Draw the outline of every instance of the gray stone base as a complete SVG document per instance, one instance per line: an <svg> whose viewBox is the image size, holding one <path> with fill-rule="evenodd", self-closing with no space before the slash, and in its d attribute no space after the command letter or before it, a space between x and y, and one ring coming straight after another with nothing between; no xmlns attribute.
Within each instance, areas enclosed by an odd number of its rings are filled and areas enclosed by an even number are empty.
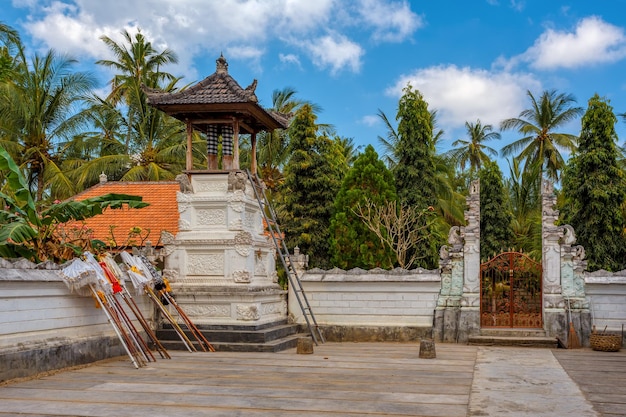
<svg viewBox="0 0 626 417"><path fill-rule="evenodd" d="M70 367L92 363L101 360L126 355L124 348L116 337L100 337L80 341L60 343L40 344L35 348L30 349L22 347L16 350L9 350L0 352L0 382L21 378L34 376L38 374Z"/></svg>
<svg viewBox="0 0 626 417"><path fill-rule="evenodd" d="M320 326L325 339L330 342L415 342L425 338L432 338L432 327L400 327L378 326ZM305 325L299 329L303 333L309 332Z"/></svg>
<svg viewBox="0 0 626 417"><path fill-rule="evenodd" d="M480 334L480 313L479 309L467 309L461 308L459 315L459 325L457 337L457 343L468 343L470 335L471 336Z"/></svg>

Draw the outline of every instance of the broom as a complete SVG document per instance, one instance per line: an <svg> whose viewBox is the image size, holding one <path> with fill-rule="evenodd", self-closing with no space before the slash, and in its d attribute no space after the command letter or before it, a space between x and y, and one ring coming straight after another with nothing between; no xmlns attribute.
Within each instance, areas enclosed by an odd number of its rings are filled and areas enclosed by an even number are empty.
<svg viewBox="0 0 626 417"><path fill-rule="evenodd" d="M567 297L568 305L569 326L568 339L568 349L576 349L581 347L580 342L575 329L572 321L571 310L571 306L569 297Z"/></svg>

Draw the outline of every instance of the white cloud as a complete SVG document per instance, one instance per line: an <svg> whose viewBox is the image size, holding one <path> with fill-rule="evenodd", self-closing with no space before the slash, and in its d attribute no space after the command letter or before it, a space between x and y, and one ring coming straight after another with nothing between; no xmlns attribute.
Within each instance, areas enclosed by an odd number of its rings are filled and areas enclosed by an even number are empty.
<svg viewBox="0 0 626 417"><path fill-rule="evenodd" d="M340 71L347 68L354 72L359 72L361 65L361 58L365 52L358 43L353 42L343 35L335 33L332 33L312 41L303 44L312 58L314 64L321 68L325 68L330 67L332 75L336 75Z"/></svg>
<svg viewBox="0 0 626 417"><path fill-rule="evenodd" d="M513 63L521 61L528 62L534 68L543 69L574 68L602 63L618 61L626 57L626 37L623 28L612 25L595 16L591 16L584 19L579 22L573 32L558 31L548 28L525 53L513 59Z"/></svg>
<svg viewBox="0 0 626 417"><path fill-rule="evenodd" d="M216 1L193 0L28 0L19 6L31 10L25 27L42 46L96 59L110 58L108 49L99 39L103 34L115 39L123 28L140 28L148 40L158 49L166 46L179 55L179 65L168 71L183 74L192 79L197 76L192 61L199 54L213 54L233 48L243 60L251 54L258 59L251 64L259 65L261 55L268 51L268 42L276 40L307 54L319 68L328 68L334 74L342 70L359 71L364 50L362 46L346 37L346 31L358 25L366 35L378 41L400 41L411 35L422 23L421 18L411 11L408 0L361 0L357 3L329 0L304 1L300 0L225 0ZM326 32L329 27L333 27L333 35ZM298 56L290 51L285 57Z"/></svg>
<svg viewBox="0 0 626 417"><path fill-rule="evenodd" d="M360 123L370 127L375 126L381 123L381 118L377 115L366 115L361 118Z"/></svg>
<svg viewBox="0 0 626 417"><path fill-rule="evenodd" d="M371 37L377 41L394 42L398 42L402 41L411 35L416 30L424 25L423 19L412 11L409 4L405 1L393 3L382 0L361 0L360 6L358 12L366 25L371 27L375 30Z"/></svg>
<svg viewBox="0 0 626 417"><path fill-rule="evenodd" d="M294 54L287 54L279 53L279 60L284 64L288 64L298 66L296 67L301 68L301 64L300 60L298 56Z"/></svg>
<svg viewBox="0 0 626 417"><path fill-rule="evenodd" d="M420 91L429 105L429 109L438 109L438 123L445 130L456 129L463 126L466 121L473 121L480 119L483 124L491 124L497 127L503 119L517 116L525 107L526 90L536 91L540 89L541 85L532 75L526 74L499 72L493 72L481 69L461 68L454 65L447 65L420 69L411 74L400 77L394 85L387 89L387 94L398 97L402 96L402 89L409 83Z"/></svg>

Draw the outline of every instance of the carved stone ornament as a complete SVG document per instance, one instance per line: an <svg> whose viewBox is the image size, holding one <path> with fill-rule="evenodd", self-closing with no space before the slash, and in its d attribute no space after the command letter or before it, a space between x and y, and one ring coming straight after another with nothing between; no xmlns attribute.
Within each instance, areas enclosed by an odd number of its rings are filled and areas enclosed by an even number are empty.
<svg viewBox="0 0 626 417"><path fill-rule="evenodd" d="M191 199L190 194L183 194L185 193L178 192L177 194L178 212L181 213L185 212L191 205Z"/></svg>
<svg viewBox="0 0 626 417"><path fill-rule="evenodd" d="M250 283L250 272L245 270L241 270L237 271L233 271L233 281L236 283Z"/></svg>
<svg viewBox="0 0 626 417"><path fill-rule="evenodd" d="M187 174L183 173L176 175L175 179L178 183L179 181L180 188L180 192L185 194L192 193L193 193L193 191L191 183Z"/></svg>
<svg viewBox="0 0 626 417"><path fill-rule="evenodd" d="M240 255L246 257L249 255L252 242L252 236L249 232L243 231L235 235L234 239L235 247L235 251Z"/></svg>
<svg viewBox="0 0 626 417"><path fill-rule="evenodd" d="M179 280L179 273L177 270L171 269L164 269L162 272L162 276L172 282L175 282Z"/></svg>
<svg viewBox="0 0 626 417"><path fill-rule="evenodd" d="M554 186L553 182L549 180L544 178L542 182L542 194L545 194L550 195L554 194Z"/></svg>
<svg viewBox="0 0 626 417"><path fill-rule="evenodd" d="M558 228L558 229L562 234L562 244L566 245L570 245L570 246L576 243L576 238L574 228L570 225L563 225Z"/></svg>
<svg viewBox="0 0 626 417"><path fill-rule="evenodd" d="M224 210L218 209L201 209L197 211L197 220L199 225L221 225L225 224L226 220L226 214Z"/></svg>
<svg viewBox="0 0 626 417"><path fill-rule="evenodd" d="M463 244L463 238L462 231L461 227L457 226L452 226L450 229L448 237L448 244L453 246L455 245L459 245Z"/></svg>
<svg viewBox="0 0 626 417"><path fill-rule="evenodd" d="M180 231L187 231L192 230L192 228L190 222L185 219L180 218L178 222L178 227Z"/></svg>
<svg viewBox="0 0 626 417"><path fill-rule="evenodd" d="M175 244L175 236L170 232L164 230L164 231L161 232L161 243L164 245L171 245Z"/></svg>
<svg viewBox="0 0 626 417"><path fill-rule="evenodd" d="M187 262L187 271L188 275L218 275L223 274L224 259L224 255L220 253L216 254L194 254L188 255Z"/></svg>
<svg viewBox="0 0 626 417"><path fill-rule="evenodd" d="M225 192L227 189L227 184L223 182L209 181L199 181L196 185L196 192Z"/></svg>
<svg viewBox="0 0 626 417"><path fill-rule="evenodd" d="M229 195L228 199L229 207L236 212L239 213L243 212L245 209L245 197L243 191L239 190Z"/></svg>
<svg viewBox="0 0 626 417"><path fill-rule="evenodd" d="M230 309L229 305L186 305L185 310L190 317L196 317L200 318L205 317L230 317Z"/></svg>
<svg viewBox="0 0 626 417"><path fill-rule="evenodd" d="M239 304L236 308L237 314L237 319L244 321L254 321L260 319L260 314L259 309L257 305L243 305Z"/></svg>
<svg viewBox="0 0 626 417"><path fill-rule="evenodd" d="M242 171L231 171L228 175L228 191L231 192L240 191L245 192L247 180L247 174Z"/></svg>

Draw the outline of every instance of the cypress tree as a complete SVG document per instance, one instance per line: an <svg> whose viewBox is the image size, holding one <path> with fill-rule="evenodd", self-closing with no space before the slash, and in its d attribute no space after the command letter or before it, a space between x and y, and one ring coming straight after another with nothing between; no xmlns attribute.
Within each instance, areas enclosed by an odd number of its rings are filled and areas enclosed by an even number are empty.
<svg viewBox="0 0 626 417"><path fill-rule="evenodd" d="M324 136L317 136L316 118L310 105L305 104L296 113L289 130L291 151L291 156L285 167L285 181L281 189L284 205L283 215L281 219L287 246L291 249L297 245L302 253L309 254L309 265L313 267L326 268L330 266L329 243L329 229L334 199L341 185L341 177L347 166L340 149L336 142Z"/></svg>
<svg viewBox="0 0 626 417"><path fill-rule="evenodd" d="M435 178L436 172L434 163L435 147L433 141L433 131L432 118L427 104L419 91L409 85L403 89L404 93L400 100L396 118L399 122L397 132L399 140L397 144L396 153L398 162L393 169L398 199L402 203L416 207L421 210L437 204ZM427 233L430 238L422 241L414 249L424 254L417 266L432 269L438 267L437 241L430 229Z"/></svg>
<svg viewBox="0 0 626 417"><path fill-rule="evenodd" d="M512 216L506 205L505 197L506 193L504 188L502 174L496 162L490 161L485 163L484 167L479 171L480 185L480 239L481 243L480 248L481 258L485 259L506 249L510 246L514 235L513 230L511 226Z"/></svg>
<svg viewBox="0 0 626 417"><path fill-rule="evenodd" d="M618 165L617 136L614 127L617 119L607 99L602 99L596 94L588 101L588 108L582 119L582 127L578 149L567 165L563 177L563 191L566 203L561 208L562 220L572 226L576 232L578 243L584 246L588 261L588 269L592 271L600 269L616 271L626 268L626 240L625 233L626 221L620 207L626 202L626 174Z"/></svg>
<svg viewBox="0 0 626 417"><path fill-rule="evenodd" d="M372 146L368 145L363 153L359 155L343 181L334 203L334 213L331 220L330 233L331 260L332 265L344 269L358 268L369 269L377 267L388 269L393 266L394 254L389 248L383 245L377 237L354 212L357 205L364 207L367 200L378 206L396 199L396 194L393 176L380 159Z"/></svg>

